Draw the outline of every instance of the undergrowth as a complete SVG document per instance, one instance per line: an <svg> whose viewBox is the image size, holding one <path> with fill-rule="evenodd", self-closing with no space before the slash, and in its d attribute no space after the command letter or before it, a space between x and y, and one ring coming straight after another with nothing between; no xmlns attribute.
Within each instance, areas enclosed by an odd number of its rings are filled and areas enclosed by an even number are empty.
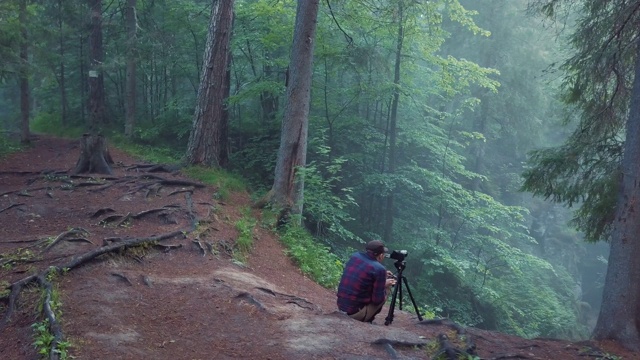
<svg viewBox="0 0 640 360"><path fill-rule="evenodd" d="M0 158L2 158L12 153L19 151L22 147L15 141L14 141L3 135L0 135Z"/></svg>
<svg viewBox="0 0 640 360"><path fill-rule="evenodd" d="M32 132L48 134L65 138L80 138L85 131L84 126L73 125L63 126L60 116L57 114L49 113L45 111L39 111L34 117L30 124L30 129Z"/></svg>
<svg viewBox="0 0 640 360"><path fill-rule="evenodd" d="M33 332L33 345L36 349L37 353L44 359L56 358L64 360L69 358L68 350L71 346L70 341L58 341L54 345L55 337L51 331L49 320L46 318L31 325ZM44 303L48 301L51 310L58 322L62 315L62 303L60 299L60 294L56 286L52 285L51 291L49 297L43 288L41 292L37 310L39 314L44 312ZM50 271L47 275L47 281L53 283L58 275L55 271ZM50 356L52 351L58 355L54 357Z"/></svg>
<svg viewBox="0 0 640 360"><path fill-rule="evenodd" d="M332 289L336 288L340 280L343 270L343 264L339 257L330 252L330 248L317 242L306 230L298 226L290 225L280 235L281 242L287 247L287 253L298 265L303 273L324 287Z"/></svg>
<svg viewBox="0 0 640 360"><path fill-rule="evenodd" d="M242 209L243 217L238 220L235 224L235 227L238 232L238 237L236 240L236 247L237 251L234 252L234 258L239 261L244 263L253 246L253 242L254 238L253 234L256 224L256 220L251 216L250 209L246 208Z"/></svg>
<svg viewBox="0 0 640 360"><path fill-rule="evenodd" d="M221 169L216 169L199 166L190 166L183 169L185 175L198 180L206 184L211 185L217 188L216 194L214 194L215 197L223 200L228 199L230 193L235 192L245 191L247 187L245 180L240 176Z"/></svg>
<svg viewBox="0 0 640 360"><path fill-rule="evenodd" d="M135 143L118 134L114 134L109 139L109 141L120 149L137 158L156 164L174 164L179 162L183 154L177 150L166 147L159 147Z"/></svg>

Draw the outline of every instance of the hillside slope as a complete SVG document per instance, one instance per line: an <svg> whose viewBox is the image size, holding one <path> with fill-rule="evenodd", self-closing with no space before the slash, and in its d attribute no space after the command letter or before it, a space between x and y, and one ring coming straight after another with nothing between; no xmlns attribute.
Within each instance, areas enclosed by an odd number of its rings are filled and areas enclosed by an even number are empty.
<svg viewBox="0 0 640 360"><path fill-rule="evenodd" d="M111 153L117 165L111 177L68 177L79 155L78 141L39 136L32 148L0 160L0 277L5 287L53 265L66 267L81 255L119 243L156 236L165 236L166 240L104 254L51 279L57 290L62 334L71 344L68 353L77 359L333 359L447 358L442 346L448 344L450 350L475 347L476 357L484 359L558 359L613 358L614 354L627 360L640 357L615 348L615 344L574 343L547 339L528 340L503 334L470 328L463 329L444 321L419 321L412 315L397 309L391 326L383 326L388 307L384 309L373 324L362 324L335 312L335 293L316 284L304 276L285 255L285 250L271 231L259 225L254 230L254 246L244 264L233 259L234 243L238 235L235 224L250 203L247 194L233 194L223 201L214 200L215 187L202 187L179 174L151 172L152 168L115 149ZM0 347L4 359L37 359L32 324L42 321L37 307L42 289L34 284L23 289L7 325L1 328ZM8 291L4 291L0 307L5 318L10 306Z"/></svg>

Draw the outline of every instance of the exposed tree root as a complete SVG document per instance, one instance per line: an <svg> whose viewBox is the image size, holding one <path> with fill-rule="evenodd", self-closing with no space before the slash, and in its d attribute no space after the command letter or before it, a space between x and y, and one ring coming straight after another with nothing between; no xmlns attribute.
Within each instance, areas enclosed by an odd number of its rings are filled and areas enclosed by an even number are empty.
<svg viewBox="0 0 640 360"><path fill-rule="evenodd" d="M10 324L16 310L21 293L28 285L35 284L44 290L43 312L48 322L49 330L54 337L49 354L51 359L59 359L59 344L64 340L60 325L52 306L52 286L49 275L66 273L103 255L120 251L145 244L151 244L165 252L181 248L184 244L159 244L159 242L178 237L184 238L186 234L195 230L198 220L194 212L192 195L196 188L204 188L206 185L197 182L167 179L151 174L146 174L139 176L128 176L123 178L112 176L101 176L97 178L92 176L72 175L75 179L84 179L76 185L68 177L58 178L60 174L66 175L66 172L42 173L25 173L25 175L39 175L32 183L39 179L44 179L48 182L59 181L65 183L59 187L47 186L6 192L2 195L32 196L36 191L45 190L52 197L51 191L55 188L66 190L82 187L89 191L100 191L117 184L122 184L146 191L145 196L159 196L163 186L183 186L189 188L173 191L172 196L184 192L186 205L168 205L161 207L124 215L113 214L116 210L109 208L102 208L89 215L92 219L107 216L99 222L104 225L111 223L121 226L131 221L142 219L155 214L168 223L177 223L175 217L178 210L186 211L189 222L186 229L176 230L160 235L141 238L106 238L101 246L70 258L66 256L45 260L59 264L45 269L16 281L0 290L6 290L0 298L0 302L4 303L0 325L0 331ZM42 239L14 241L5 241L5 243L32 243L28 246L44 247L42 253L46 252L64 241L82 241L92 243L88 238L88 230L80 228L73 228L58 235L45 246ZM110 274L130 285L134 285L126 275L114 272ZM212 244L203 242L199 244L204 253L209 252L214 253ZM16 203L0 209L0 213L25 204ZM147 171L165 171L169 168L151 167ZM144 276L143 281L147 286L151 286L151 281Z"/></svg>
<svg viewBox="0 0 640 360"><path fill-rule="evenodd" d="M202 243L202 242L196 239L192 240L192 241L198 248L202 254L202 256L206 256L206 252L205 248Z"/></svg>
<svg viewBox="0 0 640 360"><path fill-rule="evenodd" d="M0 213L1 213L14 207L25 205L24 203L18 203L10 205L9 206L2 209L0 209Z"/></svg>
<svg viewBox="0 0 640 360"><path fill-rule="evenodd" d="M261 303L255 299L252 295L246 292L242 292L236 296L236 298L246 302L247 303L254 306L261 311L267 311L266 307Z"/></svg>
<svg viewBox="0 0 640 360"><path fill-rule="evenodd" d="M157 236L127 240L114 244L103 246L76 257L64 265L56 266L52 266L38 274L28 276L10 285L10 294L5 298L0 299L8 303L6 311L0 323L0 329L3 329L9 322L13 313L15 312L17 300L22 290L32 282L37 281L44 289L46 293L45 301L43 305L44 312L49 322L49 328L54 337L51 345L50 354L50 359L58 359L57 345L64 339L59 324L56 319L55 315L51 308L51 285L46 279L47 274L51 272L59 273L69 271L84 264L101 255L112 252L147 243L153 243L172 238L184 234L193 230L178 230Z"/></svg>
<svg viewBox="0 0 640 360"><path fill-rule="evenodd" d="M132 219L141 219L151 214L158 213L160 217L166 217L180 207L178 206L169 206L169 205L161 208L149 209L136 214L127 213L126 215L117 215L119 214L110 215L99 221L98 224L103 226L107 225L111 223L117 222L116 227L124 226L129 221ZM97 217L107 212L102 209L92 215L91 217ZM166 223L175 223L175 221L170 221ZM113 211L112 209L108 209L109 211Z"/></svg>
<svg viewBox="0 0 640 360"><path fill-rule="evenodd" d="M176 165L154 164L133 164L125 169L125 171L134 171L155 172L159 172L174 173L180 170L183 167L180 165Z"/></svg>
<svg viewBox="0 0 640 360"><path fill-rule="evenodd" d="M174 179L168 179L155 175L150 174L146 174L141 176L138 178L145 179L149 179L156 180L159 184L167 186L191 186L197 188L203 188L207 185L200 183L186 180Z"/></svg>
<svg viewBox="0 0 640 360"><path fill-rule="evenodd" d="M71 236L82 235L88 235L89 233L88 231L82 228L73 228L60 234L48 245L45 247L44 252L48 251L56 245L63 240L69 240L67 241L78 240L82 240L90 243L92 242L83 237L79 238L78 237L70 238Z"/></svg>
<svg viewBox="0 0 640 360"><path fill-rule="evenodd" d="M172 250L181 248L184 246L181 244L170 244L166 245L162 244L154 244L154 247L162 249L164 253L166 253Z"/></svg>
<svg viewBox="0 0 640 360"><path fill-rule="evenodd" d="M133 286L133 283L124 275L116 272L112 272L111 275L116 277L124 282L130 286Z"/></svg>
<svg viewBox="0 0 640 360"><path fill-rule="evenodd" d="M99 181L108 180L115 181L113 180L117 180L121 179L115 176L103 175L98 176L92 175L73 174L68 176L71 178L86 179L96 181L101 180Z"/></svg>
<svg viewBox="0 0 640 360"><path fill-rule="evenodd" d="M464 327L450 320L450 319L443 318L441 319L431 319L420 321L418 325L444 325L456 330L457 339L452 341L447 334L441 333L438 335L439 349L434 358L438 358L438 356L444 356L444 359L450 359L454 360L461 357L475 355L476 353L476 345L472 338L466 331Z"/></svg>
<svg viewBox="0 0 640 360"><path fill-rule="evenodd" d="M103 215L107 213L115 212L115 210L110 208L103 208L98 210L91 215L91 218L96 218Z"/></svg>
<svg viewBox="0 0 640 360"><path fill-rule="evenodd" d="M46 278L46 273L42 273L37 276L37 280L40 285L45 291L45 298L43 302L43 311L48 321L49 329L53 336L53 340L51 342L49 352L49 360L55 360L59 359L58 346L63 340L63 336L60 324L56 319L56 315L51 305L52 303L52 285Z"/></svg>
<svg viewBox="0 0 640 360"><path fill-rule="evenodd" d="M277 298L282 298L286 299L286 303L291 303L296 305L302 308L315 311L320 311L319 307L313 303L303 298L296 296L288 294L281 293L268 288L260 287L255 288L259 290L267 293Z"/></svg>
<svg viewBox="0 0 640 360"><path fill-rule="evenodd" d="M168 196L170 196L182 193L188 192L192 194L193 194L194 189L193 188L189 188L187 189L183 189L174 191L168 194Z"/></svg>
<svg viewBox="0 0 640 360"><path fill-rule="evenodd" d="M29 240L13 240L3 241L3 243L32 243L41 241L41 239L31 239Z"/></svg>
<svg viewBox="0 0 640 360"><path fill-rule="evenodd" d="M123 216L122 218L116 225L116 227L120 227L124 226L130 221L131 217L131 213L130 212Z"/></svg>

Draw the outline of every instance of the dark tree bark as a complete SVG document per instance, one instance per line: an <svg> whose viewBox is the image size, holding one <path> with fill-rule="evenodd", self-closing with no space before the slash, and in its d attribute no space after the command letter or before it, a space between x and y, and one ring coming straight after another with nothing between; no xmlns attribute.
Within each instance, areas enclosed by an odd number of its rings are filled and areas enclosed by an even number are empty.
<svg viewBox="0 0 640 360"><path fill-rule="evenodd" d="M21 118L21 143L30 143L30 128L29 124L30 114L30 100L29 77L28 40L27 23L27 0L21 0L19 8L19 17L21 37L20 44L20 96Z"/></svg>
<svg viewBox="0 0 640 360"><path fill-rule="evenodd" d="M88 106L90 119L89 130L89 134L84 134L81 140L81 152L80 157L73 172L76 174L81 173L93 173L112 174L110 166L113 162L107 149L105 139L100 133L102 126L106 124L105 111L105 101L104 86L102 68L104 53L102 41L102 17L101 0L89 0L91 21L90 26L89 46L90 68L88 76L89 92Z"/></svg>
<svg viewBox="0 0 640 360"><path fill-rule="evenodd" d="M137 45L137 31L136 8L136 4L137 0L127 0L127 4L125 10L125 16L128 35L128 47L126 76L125 117L125 136L129 138L133 137L133 130L135 125L136 103L136 67Z"/></svg>
<svg viewBox="0 0 640 360"><path fill-rule="evenodd" d="M88 106L89 112L90 129L92 129L92 133L97 133L99 128L106 124L105 111L104 77L103 78L102 67L104 59L104 55L102 33L102 11L101 0L89 0L90 12L90 28L89 45L90 67L88 76L89 92L89 102Z"/></svg>
<svg viewBox="0 0 640 360"><path fill-rule="evenodd" d="M626 138L622 161L622 173L621 186L617 201L616 215L613 226L607 272L603 293L603 299L598 320L592 336L598 340L610 339L618 342L627 348L634 351L640 351L640 333L639 329L640 315L640 165L640 39L636 39L636 52L635 75L631 97L629 114L626 125Z"/></svg>
<svg viewBox="0 0 640 360"><path fill-rule="evenodd" d="M81 140L81 154L73 171L74 174L87 173L112 174L112 170L109 164L113 164L113 161L107 148L106 142L103 136L101 135L84 134Z"/></svg>
<svg viewBox="0 0 640 360"><path fill-rule="evenodd" d="M205 52L203 60L204 65L198 93L198 98L191 132L186 155L186 163L191 164L196 164L213 167L223 167L227 165L228 157L228 116L225 101L229 94L230 80L228 71L230 56L230 43L233 15L233 0L213 0L211 15Z"/></svg>
<svg viewBox="0 0 640 360"><path fill-rule="evenodd" d="M65 55L65 50L63 34L63 13L64 13L62 0L58 0L58 18L59 40L60 49L59 50L60 59L59 70L60 74L58 79L59 83L61 102L61 123L63 127L67 126L68 110L69 107L66 90L66 79L64 59Z"/></svg>
<svg viewBox="0 0 640 360"><path fill-rule="evenodd" d="M403 1L398 1L398 26L396 54L394 72L394 87L389 122L389 127L388 131L389 137L389 159L388 174L394 174L396 169L396 149L397 127L397 118L399 98L400 71L401 67L401 56L402 52L404 35L403 22ZM383 240L389 242L392 238L395 209L394 201L395 197L395 190L392 188L386 199L386 207L384 227Z"/></svg>
<svg viewBox="0 0 640 360"><path fill-rule="evenodd" d="M298 0L297 10L289 71L289 75L281 134L281 139L278 153L273 187L263 203L269 202L281 209L280 220L291 215L301 215L303 202L304 180L298 173L297 168L306 166L308 120L312 75L313 55L319 0Z"/></svg>

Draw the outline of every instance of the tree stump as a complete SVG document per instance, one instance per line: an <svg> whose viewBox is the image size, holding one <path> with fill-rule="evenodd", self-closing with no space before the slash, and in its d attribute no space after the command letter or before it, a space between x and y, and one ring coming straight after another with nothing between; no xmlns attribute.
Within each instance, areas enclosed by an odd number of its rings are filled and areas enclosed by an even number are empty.
<svg viewBox="0 0 640 360"><path fill-rule="evenodd" d="M104 137L101 135L83 134L81 141L81 153L77 163L73 172L74 174L87 173L112 174L112 170L110 164L113 164L113 160L108 151Z"/></svg>

